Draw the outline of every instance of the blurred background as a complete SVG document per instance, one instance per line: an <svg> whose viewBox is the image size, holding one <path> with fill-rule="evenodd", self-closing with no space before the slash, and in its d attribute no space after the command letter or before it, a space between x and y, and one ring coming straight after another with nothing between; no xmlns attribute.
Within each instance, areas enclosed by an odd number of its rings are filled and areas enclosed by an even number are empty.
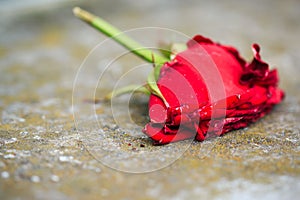
<svg viewBox="0 0 300 200"><path fill-rule="evenodd" d="M299 131L300 109L300 56L299 52L300 40L300 2L296 0L237 1L233 0L221 1L171 0L162 1L154 0L135 1L131 0L89 0L85 1L75 0L0 0L0 111L1 115L0 128L0 199L166 199L296 199L300 194L300 135ZM223 44L235 46L248 61L252 59L251 44L256 43L260 44L262 58L279 71L280 77L280 87L286 91L286 100L268 116L248 128L231 133L221 138L202 143L194 142L181 158L172 165L161 170L145 174L129 174L116 171L102 165L89 153L81 142L74 125L72 102L73 83L80 65L92 49L107 38L73 16L72 12L73 6L79 6L102 17L122 30L145 27L159 27L171 29L184 33L191 37L196 34L201 34ZM108 143L113 147L118 147L121 151L141 154L147 151L165 151L160 147L153 147L148 139L141 140L129 137ZM112 45L100 56L110 58L116 55L121 47ZM145 43L159 42L160 38L145 38L145 35L137 35L136 39ZM140 60L130 57L119 63L120 69ZM79 82L79 87L86 88L94 87L87 74L86 81ZM99 60L94 60L96 66L90 73L101 71L104 67ZM100 94L113 87L113 83L99 88ZM107 112L100 104L97 114L104 116ZM115 130L113 122L107 121L106 125L109 131ZM208 155L202 156L202 150L213 145ZM182 143L177 143L168 147L175 152ZM136 75L144 78L145 73ZM124 161L124 165L131 165Z"/></svg>

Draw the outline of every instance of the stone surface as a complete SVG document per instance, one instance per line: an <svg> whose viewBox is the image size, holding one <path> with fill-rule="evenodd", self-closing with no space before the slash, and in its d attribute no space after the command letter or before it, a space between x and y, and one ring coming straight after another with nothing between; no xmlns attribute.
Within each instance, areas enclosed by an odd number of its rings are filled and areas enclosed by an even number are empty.
<svg viewBox="0 0 300 200"><path fill-rule="evenodd" d="M141 133L141 129L147 120L147 98L136 95L128 102L127 96L114 100L112 106L102 102L95 105L90 101L95 95L100 98L117 84L143 83L150 67L130 54L116 59L124 52L123 48L109 41L102 43L92 54L88 52L106 38L73 16L72 9L76 2L68 1L41 9L34 7L23 9L18 8L16 13L6 11L0 21L0 114L0 199L180 199L296 199L300 194L300 86L300 57L299 53L300 39L300 5L299 1L226 1L222 2L190 1L117 1L79 2L81 6L103 17L123 30L149 26L173 29L191 36L199 33L218 41L236 46L246 58L251 58L251 44L256 42L261 45L263 58L273 66L278 68L281 79L280 85L286 92L286 100L274 109L272 113L249 127L201 143L188 141L162 146L153 146L150 140ZM128 32L138 40L149 46L165 41L169 42L185 39L173 31L160 29L154 35L156 28ZM105 71L106 63L113 62ZM82 64L87 55L88 59ZM122 79L124 72L126 77Z"/></svg>

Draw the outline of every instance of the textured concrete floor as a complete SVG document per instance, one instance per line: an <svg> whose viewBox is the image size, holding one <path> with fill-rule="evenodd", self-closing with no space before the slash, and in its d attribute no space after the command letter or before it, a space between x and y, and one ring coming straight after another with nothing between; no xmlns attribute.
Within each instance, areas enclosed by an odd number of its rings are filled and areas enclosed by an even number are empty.
<svg viewBox="0 0 300 200"><path fill-rule="evenodd" d="M105 65L123 53L123 48L108 40L89 54L92 49L106 38L74 17L71 12L75 2L30 11L19 9L20 13L6 12L0 20L0 114L0 199L180 199L296 199L300 194L300 77L300 56L299 52L300 40L300 3L296 1L225 1L221 2L191 1L119 1L85 1L81 6L94 12L124 30L149 26L173 29L191 36L195 34L202 34L222 43L236 46L246 58L251 59L251 44L257 41L261 46L263 59L278 68L281 80L280 85L286 92L286 100L274 109L272 113L246 129L232 132L222 137L203 142L186 141L164 146L153 146L148 138L141 133L141 128L147 121L147 98L136 95L130 102L124 97L116 100L112 107L106 103L93 104L88 101L95 96L99 97L114 88L114 84L143 83L151 67L132 55L126 55L119 58L105 70ZM143 29L128 32L138 40L147 45L156 45L162 41L175 41L185 39L181 34L165 29ZM86 56L86 62L81 65Z"/></svg>

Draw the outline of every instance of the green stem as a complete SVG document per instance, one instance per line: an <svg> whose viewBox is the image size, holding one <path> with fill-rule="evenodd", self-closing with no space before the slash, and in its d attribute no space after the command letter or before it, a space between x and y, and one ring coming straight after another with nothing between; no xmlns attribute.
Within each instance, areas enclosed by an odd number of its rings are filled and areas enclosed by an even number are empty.
<svg viewBox="0 0 300 200"><path fill-rule="evenodd" d="M126 86L113 91L114 92L112 92L108 94L104 97L104 100L110 100L114 97L120 96L120 95L124 94L137 92L142 93L149 95L152 93L144 86L136 85L128 85L130 86Z"/></svg>
<svg viewBox="0 0 300 200"><path fill-rule="evenodd" d="M73 10L74 15L78 17L109 37L110 37L123 46L138 56L151 63L162 64L170 60L167 58L155 53L152 51L144 47L137 42L132 39L124 34L118 29L99 17L96 16L76 6Z"/></svg>

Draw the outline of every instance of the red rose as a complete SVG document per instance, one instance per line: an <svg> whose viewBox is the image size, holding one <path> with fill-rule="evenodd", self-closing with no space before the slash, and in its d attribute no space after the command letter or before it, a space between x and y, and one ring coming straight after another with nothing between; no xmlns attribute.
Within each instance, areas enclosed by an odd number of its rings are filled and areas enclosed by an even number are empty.
<svg viewBox="0 0 300 200"><path fill-rule="evenodd" d="M102 19L77 7L74 10L74 14L122 45L138 56L149 62L157 62L153 71L148 77L147 85L136 90L136 86L123 88L106 96L109 101L115 95L119 95L131 91L137 91L150 94L149 107L150 122L145 127L143 131L154 140L155 144L163 144L191 138L201 141L212 135L221 135L229 131L245 127L250 123L255 121L262 117L271 110L273 106L281 102L284 96L283 91L277 88L278 80L278 75L276 70L269 70L268 64L261 60L259 52L260 48L256 43L252 47L255 56L249 64L241 57L235 48L218 44L205 37L198 35L187 43L187 50L180 52L171 60L150 50L145 48Z"/></svg>
<svg viewBox="0 0 300 200"><path fill-rule="evenodd" d="M245 127L250 123L255 121L262 117L271 110L274 105L282 101L284 95L283 91L277 88L278 80L278 75L276 70L269 70L268 64L261 60L259 52L260 48L256 43L252 47L255 56L249 64L241 57L235 48L222 45L214 42L207 38L198 35L187 43L187 50L177 54L173 60L164 64L161 69L157 85L164 99L163 101L158 95L151 94L149 102L149 111L150 121L142 131L154 140L155 144L165 144L194 137L197 141L202 141L211 134L221 135L229 131Z"/></svg>

